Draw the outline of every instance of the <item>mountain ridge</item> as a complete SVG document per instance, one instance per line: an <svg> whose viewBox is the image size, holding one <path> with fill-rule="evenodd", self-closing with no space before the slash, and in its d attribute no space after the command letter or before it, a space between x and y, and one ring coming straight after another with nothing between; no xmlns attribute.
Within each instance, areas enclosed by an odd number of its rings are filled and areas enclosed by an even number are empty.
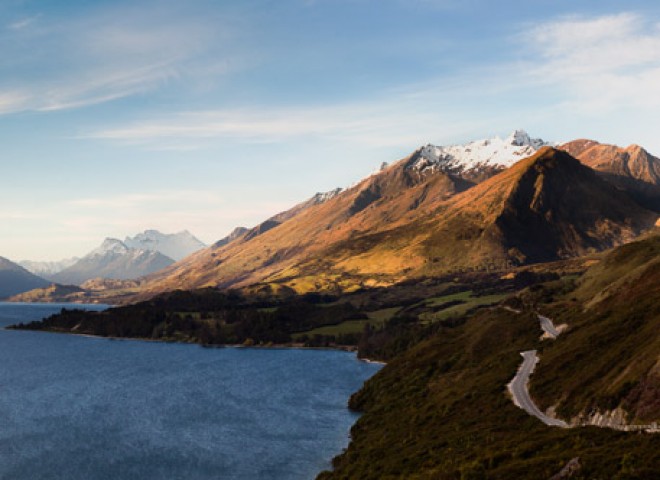
<svg viewBox="0 0 660 480"><path fill-rule="evenodd" d="M0 257L0 300L16 294L47 286L49 282L42 278L33 274L23 267L16 263L11 261L4 257Z"/></svg>
<svg viewBox="0 0 660 480"><path fill-rule="evenodd" d="M63 270L52 277L55 282L62 284L80 285L86 281L100 277L117 280L131 280L164 268L173 263L172 259L156 251L130 248L119 239L111 238L106 238L100 246L94 249L71 266Z"/></svg>
<svg viewBox="0 0 660 480"><path fill-rule="evenodd" d="M176 261L180 260L193 253L208 246L192 235L187 229L177 233L167 234L162 233L158 230L150 229L143 232L139 233L132 237L126 237L123 242L127 247L142 250L149 250L158 252Z"/></svg>
<svg viewBox="0 0 660 480"><path fill-rule="evenodd" d="M281 223L269 225L253 237L248 235L221 247L204 250L145 279L145 291L157 292L176 287L191 288L214 286L222 288L237 286L282 284L301 292L316 290L386 285L414 276L435 275L455 269L546 261L589 253L624 243L655 224L658 215L646 210L566 153L546 146L530 157L480 183L473 183L453 174L439 171L421 178L409 167L415 159L416 152L321 204L308 207ZM531 220L541 232L533 238L539 245L526 240L525 224ZM578 180L580 193L566 186ZM550 248L540 248L549 239L553 239ZM577 212L571 201L582 206ZM559 198L571 194L570 201Z"/></svg>

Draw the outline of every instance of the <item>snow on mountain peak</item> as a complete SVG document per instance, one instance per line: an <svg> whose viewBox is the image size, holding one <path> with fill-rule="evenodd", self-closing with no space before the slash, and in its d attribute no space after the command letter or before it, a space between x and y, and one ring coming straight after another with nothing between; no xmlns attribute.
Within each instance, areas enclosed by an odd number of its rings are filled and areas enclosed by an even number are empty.
<svg viewBox="0 0 660 480"><path fill-rule="evenodd" d="M104 255L108 253L125 254L129 249L121 240L113 238L106 238L103 242L101 246L92 251L88 256L100 255Z"/></svg>
<svg viewBox="0 0 660 480"><path fill-rule="evenodd" d="M516 130L504 139L497 137L475 141L462 145L440 146L429 144L421 148L417 159L408 167L422 174L433 173L437 171L452 173L473 173L488 169L499 168L507 168L522 159L532 155L540 148L549 143L537 138L531 138L525 130Z"/></svg>
<svg viewBox="0 0 660 480"><path fill-rule="evenodd" d="M164 234L156 230L150 229L138 234L133 237L126 237L124 243L127 247L152 251L156 251L175 260L179 260L189 255L194 252L206 247L206 245L191 234L187 229L174 234Z"/></svg>
<svg viewBox="0 0 660 480"><path fill-rule="evenodd" d="M312 198L313 203L318 204L323 203L335 197L343 191L345 190L341 188L336 188L326 192L319 192L315 194Z"/></svg>

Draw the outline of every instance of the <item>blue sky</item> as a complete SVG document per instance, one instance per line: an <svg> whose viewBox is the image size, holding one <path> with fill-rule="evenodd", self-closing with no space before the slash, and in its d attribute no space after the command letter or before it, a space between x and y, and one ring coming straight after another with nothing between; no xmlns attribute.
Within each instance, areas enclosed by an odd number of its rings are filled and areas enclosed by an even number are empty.
<svg viewBox="0 0 660 480"><path fill-rule="evenodd" d="M650 1L574 1L400 0L86 1L4 0L0 6L0 186L0 255L12 259L55 259L87 253L107 236L123 237L151 227L172 233L186 228L210 244L238 225L250 226L316 193L351 184L371 172L382 162L397 160L424 143L450 144L526 128L532 134L554 142L582 137L624 145L637 142L658 155L660 146L660 5Z"/></svg>

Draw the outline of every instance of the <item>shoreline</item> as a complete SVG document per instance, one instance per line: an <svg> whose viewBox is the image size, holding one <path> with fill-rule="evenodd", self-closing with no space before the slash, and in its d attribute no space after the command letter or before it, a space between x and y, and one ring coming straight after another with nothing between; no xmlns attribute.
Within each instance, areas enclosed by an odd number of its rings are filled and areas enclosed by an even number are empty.
<svg viewBox="0 0 660 480"><path fill-rule="evenodd" d="M224 348L247 349L298 350L317 350L340 351L350 353L354 353L357 360L367 363L383 365L387 365L386 361L357 357L358 350L357 346L343 345L320 347L313 347L298 343L259 345L229 344L204 344L196 342L180 340L162 340L143 337L127 337L105 336L83 333L79 333L55 330L18 328L14 325L9 325L1 328L4 330L25 331L67 335L97 339L104 339L112 341L137 341L153 343L195 345L204 348Z"/></svg>

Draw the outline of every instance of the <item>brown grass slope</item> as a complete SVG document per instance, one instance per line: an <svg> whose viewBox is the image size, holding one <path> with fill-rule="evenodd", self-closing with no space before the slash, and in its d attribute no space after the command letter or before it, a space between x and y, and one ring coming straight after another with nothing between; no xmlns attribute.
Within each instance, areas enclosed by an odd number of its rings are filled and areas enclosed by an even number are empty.
<svg viewBox="0 0 660 480"><path fill-rule="evenodd" d="M437 274L451 269L476 267L497 268L508 262L515 264L536 263L577 256L625 243L653 226L657 215L640 207L625 194L596 176L594 172L563 152L550 148L544 148L531 157L520 162L496 176L448 200L432 215L388 233L390 244L398 237L406 238L408 246L391 255L421 256L425 266L414 274Z"/></svg>
<svg viewBox="0 0 660 480"><path fill-rule="evenodd" d="M379 232L410 223L415 218L428 214L449 197L470 187L471 183L456 177L443 174L421 177L406 167L415 159L413 155L368 178L326 202L309 205L304 208L293 207L294 215L284 213L274 217L268 228L253 235L247 234L227 245L205 249L162 271L147 278L144 287L146 292L206 286L241 286L263 281L279 280L302 276L297 266L313 258L322 258L328 246L360 236ZM394 275L407 265L400 262L389 267L385 273ZM323 286L336 281L331 275L322 280ZM312 283L302 289L316 289L316 283Z"/></svg>
<svg viewBox="0 0 660 480"><path fill-rule="evenodd" d="M142 288L146 295L178 288L193 288L207 286L233 287L258 284L285 285L299 291L336 289L348 290L364 286L386 285L409 278L446 272L456 268L475 267L501 268L508 262L519 264L547 261L575 256L625 243L653 225L658 216L640 207L625 194L596 176L594 172L563 152L547 148L477 186L446 173L421 178L407 166L414 160L414 155L391 166L326 202L304 208L294 215L254 236L244 236L224 246L207 248L146 279Z"/></svg>

